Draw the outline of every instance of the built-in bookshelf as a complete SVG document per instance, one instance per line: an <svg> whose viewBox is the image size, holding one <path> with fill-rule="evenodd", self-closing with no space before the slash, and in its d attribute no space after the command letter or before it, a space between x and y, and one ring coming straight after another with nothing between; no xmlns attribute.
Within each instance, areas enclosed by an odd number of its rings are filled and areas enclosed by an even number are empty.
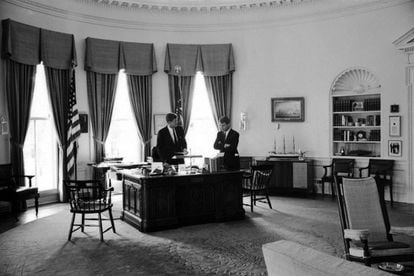
<svg viewBox="0 0 414 276"><path fill-rule="evenodd" d="M338 77L337 81L333 87L331 98L331 104L332 150L333 155L338 156L356 156L377 157L381 157L381 101L380 86L373 75L365 69L358 68L346 71Z"/></svg>

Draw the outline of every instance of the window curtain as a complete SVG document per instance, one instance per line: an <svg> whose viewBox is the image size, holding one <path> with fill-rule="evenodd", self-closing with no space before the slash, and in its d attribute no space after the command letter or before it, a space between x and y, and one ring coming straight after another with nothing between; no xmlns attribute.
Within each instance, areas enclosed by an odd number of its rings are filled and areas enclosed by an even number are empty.
<svg viewBox="0 0 414 276"><path fill-rule="evenodd" d="M5 60L5 85L8 111L10 124L9 125L11 149L11 162L15 174L24 175L24 163L23 148L29 124L31 103L32 103L34 88L34 82L36 71L36 65L29 65L16 62L12 60ZM18 179L18 186L25 186L24 179Z"/></svg>
<svg viewBox="0 0 414 276"><path fill-rule="evenodd" d="M15 174L24 175L24 165L23 148L29 123L30 115L30 110L32 102L34 89L34 80L36 72L36 66L40 61L39 53L40 29L29 25L23 24L6 19L2 21L3 32L2 33L2 54L4 73L4 86L6 97L8 113L10 137L10 154L11 162ZM23 179L18 179L18 185L24 186L25 184Z"/></svg>
<svg viewBox="0 0 414 276"><path fill-rule="evenodd" d="M152 76L147 76L127 75L128 84L129 90L129 94L131 105L138 128L139 134L144 145L144 160L151 155L151 144L150 144L152 136L151 134L152 108Z"/></svg>
<svg viewBox="0 0 414 276"><path fill-rule="evenodd" d="M222 76L204 76L206 86L208 94L209 102L212 107L213 111L213 116L217 127L219 123L219 118L223 116L228 116L230 119L232 108L232 73Z"/></svg>
<svg viewBox="0 0 414 276"><path fill-rule="evenodd" d="M96 163L102 162L105 156L105 143L109 130L112 117L115 95L115 91L117 80L117 76L120 69L120 45L118 41L114 41L91 38L86 38L85 70L87 71L87 86L88 102L92 128L94 138L95 160Z"/></svg>
<svg viewBox="0 0 414 276"><path fill-rule="evenodd" d="M202 72L205 78L207 89L215 120L217 125L219 116L226 115L230 117L231 113L232 99L232 74L235 68L232 46L231 44L194 45L180 44L167 44L164 70L169 76L169 86L171 110L180 114L182 114L184 122L184 128L187 132L190 119L192 98L193 96L193 81L194 77L197 72Z"/></svg>
<svg viewBox="0 0 414 276"><path fill-rule="evenodd" d="M93 133L94 135L95 163L102 162L105 156L105 142L107 138L112 117L115 95L115 91L117 80L117 74L105 74L93 72L87 72L87 87L89 108Z"/></svg>
<svg viewBox="0 0 414 276"><path fill-rule="evenodd" d="M156 72L157 68L155 54L153 44L121 42L121 55L127 76L129 95L131 105L137 125L139 135L143 143L144 149L144 160L151 155L151 140L152 136L151 132L152 122L152 74Z"/></svg>
<svg viewBox="0 0 414 276"><path fill-rule="evenodd" d="M107 137L112 116L117 78L118 73L121 68L124 68L128 76L129 91L132 107L137 123L139 134L145 144L145 154L149 154L150 143L148 142L151 138L152 86L152 81L151 76L156 70L156 62L153 44L123 42L90 38L86 38L85 70L87 71L87 85L89 104L89 108L91 113L92 129L94 133L95 145L95 162L101 162L105 156L104 145Z"/></svg>
<svg viewBox="0 0 414 276"><path fill-rule="evenodd" d="M34 83L36 71L36 65L43 61L46 71L48 91L51 99L53 116L60 144L65 146L65 132L67 120L63 119L68 113L63 109L68 103L66 95L69 87L69 71L76 62L76 54L73 35L55 32L42 29L6 19L2 21L3 29L2 46L2 57L5 61L5 85L8 102L9 117L10 123L11 141L11 161L14 167L14 171L19 174L24 174L23 145L27 130L30 117L30 109L33 95ZM62 186L62 181L60 181L59 191L62 197L64 190Z"/></svg>
<svg viewBox="0 0 414 276"><path fill-rule="evenodd" d="M42 50L41 55L45 68L46 81L56 131L61 152L59 155L59 164L62 164L63 172L63 179L67 179L71 177L67 173L67 162L66 155L68 140L68 117L71 85L72 77L72 71L76 65L76 52L73 35L46 30L41 30L41 46ZM63 182L59 180L59 193L61 201L66 201L67 197L65 188L63 186Z"/></svg>
<svg viewBox="0 0 414 276"><path fill-rule="evenodd" d="M196 73L202 69L199 53L199 45L183 44L167 44L166 51L164 70L168 75L169 88L170 104L171 112L175 112L179 117L179 123L183 126L185 133L187 133L190 121L190 117L191 113L194 83L194 77Z"/></svg>
<svg viewBox="0 0 414 276"><path fill-rule="evenodd" d="M209 99L211 105L213 110L213 116L218 127L219 118L223 116L227 116L231 118L233 90L232 83L232 75L235 69L233 53L231 44L222 44L220 45L204 45L200 46L201 50L200 51L201 58L203 62L204 76Z"/></svg>
<svg viewBox="0 0 414 276"><path fill-rule="evenodd" d="M176 113L179 117L179 121L183 128L185 133L187 133L191 117L192 104L193 94L194 86L193 88L194 80L194 76L180 76L168 75L169 84L170 106L172 111Z"/></svg>

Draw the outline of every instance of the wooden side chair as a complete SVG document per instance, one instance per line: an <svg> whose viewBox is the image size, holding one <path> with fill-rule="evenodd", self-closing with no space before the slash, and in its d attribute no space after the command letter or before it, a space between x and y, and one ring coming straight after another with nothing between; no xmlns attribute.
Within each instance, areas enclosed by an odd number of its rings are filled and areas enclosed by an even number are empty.
<svg viewBox="0 0 414 276"><path fill-rule="evenodd" d="M379 184L380 191L380 195L384 198L384 190L385 186L389 186L390 200L392 206L393 204L393 174L394 160L380 159L370 159L367 167L361 168L359 170L360 177L363 177L363 171L367 171L366 176L373 176L376 180L378 186Z"/></svg>
<svg viewBox="0 0 414 276"><path fill-rule="evenodd" d="M251 175L252 177L251 167L253 163L253 157L249 156L240 156L239 161L240 159L240 170L243 171L243 175L242 177L243 181L250 181Z"/></svg>
<svg viewBox="0 0 414 276"><path fill-rule="evenodd" d="M99 227L100 233L100 240L104 242L103 234L111 229L115 234L116 232L112 212L113 205L111 201L111 194L114 189L113 187L105 188L105 183L101 180L65 180L64 183L69 196L70 210L72 217L68 239L70 242L72 235L72 233L80 229L83 233L85 227ZM111 226L104 230L102 222L104 220L110 220ZM81 214L81 223L79 224L75 223L75 214ZM98 224L85 224L85 220L98 220ZM104 219L101 214L106 211L108 211L109 219ZM86 218L86 216L91 214L97 214L98 218ZM73 226L77 226L75 230Z"/></svg>
<svg viewBox="0 0 414 276"><path fill-rule="evenodd" d="M268 187L271 177L273 169L273 165L251 165L251 174L250 178L243 180L243 197L250 197L250 204L243 204L251 207L251 212L253 212L253 207L257 201L263 202L263 200L266 200L271 210L272 208L271 203L268 194Z"/></svg>
<svg viewBox="0 0 414 276"><path fill-rule="evenodd" d="M373 177L361 178L343 178L341 182L335 176L335 184L337 192L338 206L345 250L345 255L347 260L362 262L369 266L374 263L387 262L395 262L414 261L414 249L407 244L394 241L391 233L410 233L414 234L414 227L399 227L394 230L390 225L389 219L384 200L380 197L378 188Z"/></svg>
<svg viewBox="0 0 414 276"><path fill-rule="evenodd" d="M321 179L322 187L322 195L324 198L325 184L326 183L330 183L331 187L331 194L333 200L335 198L334 187L334 177L336 174L339 178L339 180L344 176L349 177L353 177L354 164L355 160L354 159L344 158L333 158L331 163L332 164L323 166L324 172L324 174Z"/></svg>
<svg viewBox="0 0 414 276"><path fill-rule="evenodd" d="M26 200L30 199L34 199L36 216L38 216L38 204L39 195L38 188L32 186L32 179L35 175L20 175L14 174L12 164L2 164L0 167L0 199L8 200L12 202L12 206L13 212L17 213L20 209L21 204L26 202ZM18 186L18 178L28 179L29 186Z"/></svg>

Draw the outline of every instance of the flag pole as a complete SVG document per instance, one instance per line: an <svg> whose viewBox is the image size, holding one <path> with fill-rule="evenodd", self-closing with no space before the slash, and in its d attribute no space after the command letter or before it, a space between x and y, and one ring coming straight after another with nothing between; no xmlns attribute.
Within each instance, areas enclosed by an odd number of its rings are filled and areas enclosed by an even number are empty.
<svg viewBox="0 0 414 276"><path fill-rule="evenodd" d="M74 150L73 148L74 160L74 168L75 180L77 180L77 148L78 146L76 141L74 141L74 146L73 144Z"/></svg>

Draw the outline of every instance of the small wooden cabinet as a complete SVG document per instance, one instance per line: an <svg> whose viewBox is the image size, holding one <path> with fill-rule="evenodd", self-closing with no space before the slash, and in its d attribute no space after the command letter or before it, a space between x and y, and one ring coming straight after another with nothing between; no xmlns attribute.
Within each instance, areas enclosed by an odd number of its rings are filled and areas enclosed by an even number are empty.
<svg viewBox="0 0 414 276"><path fill-rule="evenodd" d="M303 193L307 194L313 192L311 169L312 160L307 159L305 160L281 158L268 158L267 160L257 161L258 164L273 164L273 172L271 182L269 186L269 192L272 194L284 194Z"/></svg>

